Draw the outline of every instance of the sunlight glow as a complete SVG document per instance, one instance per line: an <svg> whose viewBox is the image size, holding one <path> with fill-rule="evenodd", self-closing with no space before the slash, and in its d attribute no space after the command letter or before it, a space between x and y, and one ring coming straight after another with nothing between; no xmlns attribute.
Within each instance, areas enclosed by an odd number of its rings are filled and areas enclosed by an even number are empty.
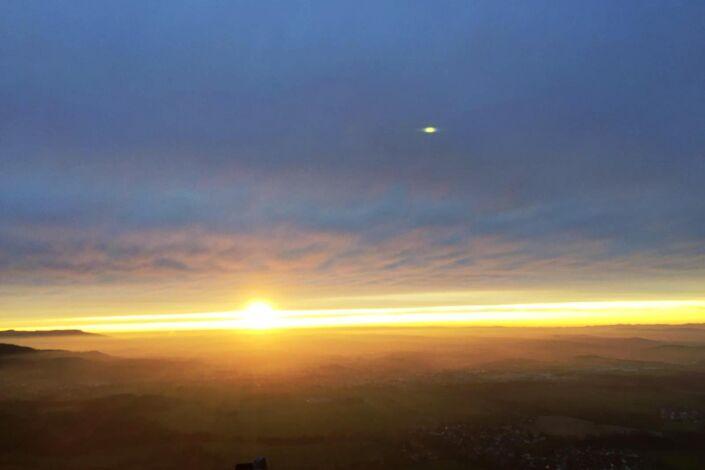
<svg viewBox="0 0 705 470"><path fill-rule="evenodd" d="M422 133L423 132L427 134L433 134L438 132L438 128L433 126L427 126L422 129Z"/></svg>
<svg viewBox="0 0 705 470"><path fill-rule="evenodd" d="M98 332L128 332L184 330L261 330L295 328L314 328L368 326L410 326L414 325L447 326L570 326L621 324L656 324L697 323L705 321L705 300L701 299L681 300L607 301L435 306L413 307L302 310L277 310L264 300L252 301L243 311L193 313L179 314L127 315L96 317L79 317L15 323L6 327L21 329L53 329L72 328Z"/></svg>
<svg viewBox="0 0 705 470"><path fill-rule="evenodd" d="M242 313L242 327L252 329L270 329L278 326L279 314L268 302L262 301L251 301Z"/></svg>

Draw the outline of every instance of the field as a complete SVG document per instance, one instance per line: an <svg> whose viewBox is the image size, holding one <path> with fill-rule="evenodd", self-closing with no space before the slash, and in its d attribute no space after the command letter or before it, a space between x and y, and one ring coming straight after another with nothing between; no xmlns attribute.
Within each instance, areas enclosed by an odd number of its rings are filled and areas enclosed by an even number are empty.
<svg viewBox="0 0 705 470"><path fill-rule="evenodd" d="M172 334L12 338L12 343L33 349L5 347L0 350L0 469L71 468L99 469L137 468L232 469L235 463L266 455L272 469L322 468L671 468L704 468L705 452L700 445L705 437L705 325L562 328L371 328L256 332L199 332Z"/></svg>

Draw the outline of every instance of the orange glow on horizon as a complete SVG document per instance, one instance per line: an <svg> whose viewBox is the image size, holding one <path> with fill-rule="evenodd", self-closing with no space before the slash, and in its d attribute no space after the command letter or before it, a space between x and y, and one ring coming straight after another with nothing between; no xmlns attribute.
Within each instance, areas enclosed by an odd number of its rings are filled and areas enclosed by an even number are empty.
<svg viewBox="0 0 705 470"><path fill-rule="evenodd" d="M488 305L463 305L420 307L368 308L304 310L276 310L266 301L253 301L240 311L173 314L123 315L38 320L2 326L6 328L33 329L62 329L73 328L99 332L124 332L190 330L259 330L297 328L316 328L370 326L442 326L446 325L469 326L577 326L627 323L658 324L693 323L705 322L705 300L646 300L632 301L567 302Z"/></svg>

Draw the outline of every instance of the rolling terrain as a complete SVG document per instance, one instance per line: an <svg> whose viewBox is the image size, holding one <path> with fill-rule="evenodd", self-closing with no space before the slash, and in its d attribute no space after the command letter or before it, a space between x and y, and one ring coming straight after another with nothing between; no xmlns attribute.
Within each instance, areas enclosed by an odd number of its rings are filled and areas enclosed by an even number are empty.
<svg viewBox="0 0 705 470"><path fill-rule="evenodd" d="M393 328L243 333L219 332L116 337L17 338L16 344L0 346L0 468L76 468L184 468L225 469L263 454L274 468L702 468L705 454L699 443L705 438L705 326L691 325L682 327L516 328Z"/></svg>

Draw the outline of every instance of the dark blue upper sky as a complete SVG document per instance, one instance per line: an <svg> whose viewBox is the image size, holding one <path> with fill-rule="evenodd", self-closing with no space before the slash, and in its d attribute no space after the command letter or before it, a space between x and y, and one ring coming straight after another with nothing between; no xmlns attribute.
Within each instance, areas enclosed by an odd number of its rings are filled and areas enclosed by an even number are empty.
<svg viewBox="0 0 705 470"><path fill-rule="evenodd" d="M18 295L42 295L59 286L162 284L179 278L207 294L213 282L238 288L259 283L331 292L552 287L564 285L612 290L657 288L688 291L705 277L705 3L700 1L468 1L270 2L266 1L166 2L23 1L0 4L0 286L4 302ZM418 129L432 123L440 132L429 136Z"/></svg>

